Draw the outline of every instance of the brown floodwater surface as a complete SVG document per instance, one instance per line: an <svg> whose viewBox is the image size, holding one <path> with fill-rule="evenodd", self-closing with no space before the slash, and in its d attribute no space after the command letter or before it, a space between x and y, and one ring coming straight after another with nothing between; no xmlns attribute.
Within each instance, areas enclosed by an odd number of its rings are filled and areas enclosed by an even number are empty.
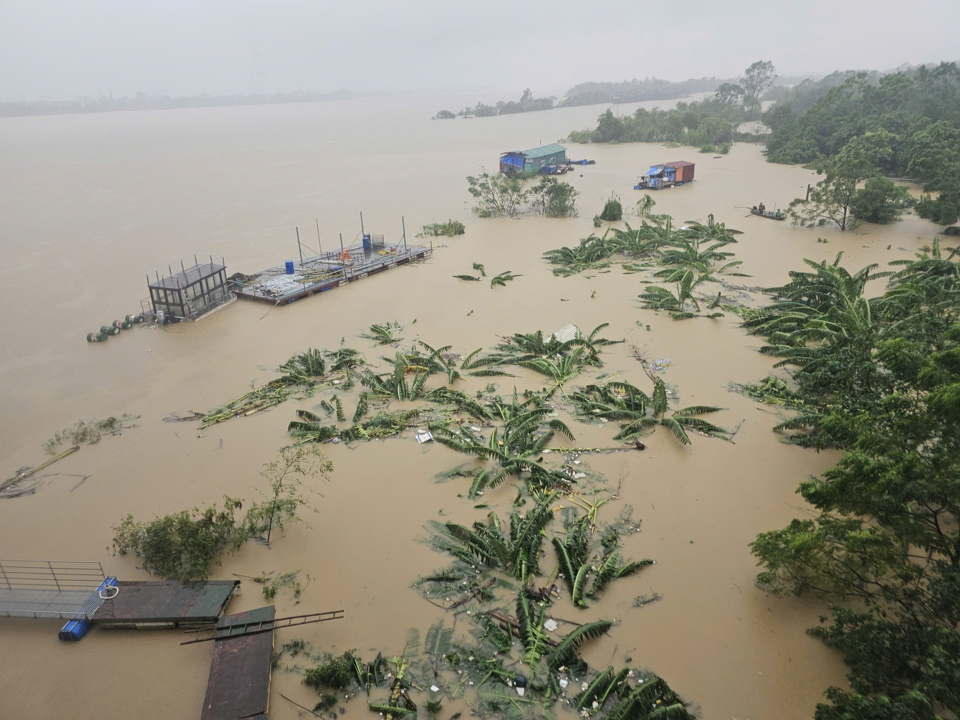
<svg viewBox="0 0 960 720"><path fill-rule="evenodd" d="M579 243L612 192L632 207L636 177L654 161L695 160L696 183L655 194L656 209L682 221L714 218L744 232L734 249L750 277L733 280L748 287L778 285L807 258L832 260L841 249L849 268L911 256L932 237L933 227L917 218L851 233L804 229L745 215L744 206L784 207L817 178L802 168L768 165L757 146L737 145L724 157L656 145L570 146L569 155L598 161L565 176L579 191L580 219L476 219L464 177L496 166L500 151L556 141L570 130L594 125L600 106L485 119L430 121L437 109L470 104L471 97L386 97L327 103L8 119L0 121L0 306L4 307L0 367L0 474L44 461L43 442L79 419L138 414L137 426L79 451L48 469L37 494L0 502L0 558L101 560L107 572L125 579L146 578L133 558L110 555L111 527L129 513L140 519L216 501L225 494L253 499L264 484L259 471L290 440L285 431L297 408L316 409L319 396L215 426L198 439L196 423L163 423L169 413L209 410L274 377L278 364L309 347L333 349L343 341L376 363L396 351L357 337L373 323L399 322L405 347L419 340L464 354L514 333L611 323L601 335L627 342L605 349L605 366L573 381L587 383L603 371L644 388L650 385L629 347L672 362L664 377L682 405L723 406L710 420L739 430L731 443L697 436L684 448L662 427L646 441L647 451L582 456L582 466L603 475L620 496L599 511L606 522L630 505L642 531L624 538L624 557L658 561L637 576L616 583L586 612L559 601L552 612L567 619L615 618L618 626L584 651L594 666L631 664L656 671L709 718L809 718L828 684L844 684L840 658L804 632L824 609L814 602L769 596L754 587L755 564L747 546L756 534L810 514L794 491L800 481L831 466L838 456L785 446L771 430L781 415L730 391L729 383L761 380L773 366L732 317L677 322L639 307L642 275L595 271L569 278L555 278L541 256L546 249ZM343 608L346 619L278 632L277 645L298 637L333 653L355 648L367 659L401 651L409 628L424 630L444 615L409 586L416 578L449 562L421 541L432 518L470 523L484 513L464 498L467 480L435 481L435 475L468 459L439 444L419 446L409 431L401 439L325 447L335 468L306 524L289 526L268 548L251 542L213 571L215 579L297 571L310 578L298 604L283 589L276 598L278 616ZM180 647L181 633L94 630L79 644L60 643L55 622L0 618L0 717L197 717L212 655L208 643ZM129 330L103 344L86 344L85 334L139 309L148 271L191 253L223 254L230 272L251 272L297 258L295 227L308 247L328 249L357 238L361 211L367 231L398 241L404 216L408 242L423 224L455 218L467 224L465 236L435 239L432 258L284 307L237 302L195 324ZM298 712L280 693L312 708L318 697L291 672L276 672L273 680L271 718L297 718ZM577 442L555 439L556 446L613 446L614 424L569 421ZM475 263L523 275L502 288L455 280ZM541 386L541 377L524 371L515 378L474 378L462 386L472 393L493 381L501 393ZM236 612L264 604L259 585L246 580L229 608ZM516 492L508 484L486 493L484 501L505 518ZM348 717L368 717L364 698L346 704ZM653 592L663 600L635 609L633 599Z"/></svg>

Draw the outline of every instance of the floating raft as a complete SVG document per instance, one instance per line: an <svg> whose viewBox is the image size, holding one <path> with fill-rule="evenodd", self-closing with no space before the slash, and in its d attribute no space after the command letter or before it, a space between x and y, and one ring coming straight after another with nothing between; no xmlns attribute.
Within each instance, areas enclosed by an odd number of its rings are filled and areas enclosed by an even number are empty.
<svg viewBox="0 0 960 720"><path fill-rule="evenodd" d="M91 617L91 622L106 628L134 628L141 629L204 626L217 622L239 581L228 580L186 584L169 581L118 581L117 586L119 591L115 597L105 600Z"/></svg>
<svg viewBox="0 0 960 720"><path fill-rule="evenodd" d="M394 245L384 243L381 236L365 236L363 243L355 244L343 250L324 253L297 263L288 260L283 266L277 266L248 277L236 290L237 298L268 303L274 305L284 305L315 294L320 293L395 267L426 258L433 250L432 246Z"/></svg>
<svg viewBox="0 0 960 720"><path fill-rule="evenodd" d="M200 720L234 720L241 718L266 720L268 711L273 643L273 632L232 636L226 631L226 635L214 641L214 654ZM226 616L217 623L218 629L233 625L273 621L275 614L274 605Z"/></svg>

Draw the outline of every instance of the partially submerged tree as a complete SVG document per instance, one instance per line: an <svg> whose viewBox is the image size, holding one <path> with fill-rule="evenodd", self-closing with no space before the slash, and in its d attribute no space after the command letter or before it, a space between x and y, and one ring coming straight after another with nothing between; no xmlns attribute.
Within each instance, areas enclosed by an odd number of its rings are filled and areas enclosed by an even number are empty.
<svg viewBox="0 0 960 720"><path fill-rule="evenodd" d="M302 444L297 446L283 448L278 459L265 465L260 475L268 482L268 489L264 494L267 501L253 505L247 515L248 529L251 534L261 535L265 532L265 542L269 545L274 527L282 529L287 522L297 520L298 509L309 504L308 498L303 494L303 490L315 496L320 496L319 482L328 480L334 466L316 444Z"/></svg>
<svg viewBox="0 0 960 720"><path fill-rule="evenodd" d="M740 82L744 92L744 104L758 104L762 96L773 84L777 78L777 73L772 61L756 61L745 70L744 75Z"/></svg>
<svg viewBox="0 0 960 720"><path fill-rule="evenodd" d="M113 549L117 555L136 554L144 570L162 577L185 582L205 580L213 563L219 564L222 554L237 551L247 540L265 535L269 544L272 529L296 519L298 509L309 503L301 493L305 479L316 480L325 479L332 470L332 465L315 445L282 449L279 460L266 464L262 476L270 482L265 501L251 504L243 518L236 515L243 507L243 501L225 496L222 506L213 505L181 511L140 523L131 514L114 527ZM317 488L309 488L312 493L319 494Z"/></svg>
<svg viewBox="0 0 960 720"><path fill-rule="evenodd" d="M539 213L552 218L577 217L576 199L580 194L570 183L559 181L555 178L545 176L541 176L538 183L529 192L532 199L532 206Z"/></svg>
<svg viewBox="0 0 960 720"><path fill-rule="evenodd" d="M885 224L898 220L903 212L915 203L906 188L886 178L880 177L866 179L864 186L856 192L850 204L850 211L853 216L861 220L872 223Z"/></svg>
<svg viewBox="0 0 960 720"><path fill-rule="evenodd" d="M474 211L481 217L515 217L519 214L528 197L529 191L524 188L523 180L516 177L509 177L501 173L490 175L485 170L478 176L467 176L468 190L475 200Z"/></svg>
<svg viewBox="0 0 960 720"><path fill-rule="evenodd" d="M861 158L848 158L822 163L823 179L810 189L808 198L797 198L790 202L788 213L794 223L806 227L819 227L833 223L842 231L855 229L859 224L859 220L851 212L851 205L854 201L860 184L868 178L876 177L878 173L874 167Z"/></svg>
<svg viewBox="0 0 960 720"><path fill-rule="evenodd" d="M614 222L622 220L623 212L622 204L616 195L612 195L606 202L602 211L599 216L603 221Z"/></svg>

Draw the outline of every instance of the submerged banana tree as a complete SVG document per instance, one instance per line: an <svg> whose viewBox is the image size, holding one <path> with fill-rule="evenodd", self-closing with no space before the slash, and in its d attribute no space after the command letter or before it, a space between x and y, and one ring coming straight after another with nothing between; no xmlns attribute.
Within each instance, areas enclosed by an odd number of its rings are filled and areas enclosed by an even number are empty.
<svg viewBox="0 0 960 720"><path fill-rule="evenodd" d="M394 362L394 368L392 373L382 374L376 374L368 370L360 376L360 383L370 389L370 395L383 398L388 397L403 401L418 399L425 395L425 382L434 369L427 365L416 364L422 359L418 357L411 358L399 352ZM413 373L413 380L408 383L406 375Z"/></svg>
<svg viewBox="0 0 960 720"><path fill-rule="evenodd" d="M476 357L483 349L479 348L466 356L461 363L460 369L467 371L467 375L476 377L497 376L513 376L504 370L497 368L501 361L499 358L487 356L478 358Z"/></svg>
<svg viewBox="0 0 960 720"><path fill-rule="evenodd" d="M529 484L536 489L569 484L569 479L560 472L543 466L537 457L558 432L572 440L574 436L567 425L557 418L547 418L552 412L537 395L520 403L515 395L510 404L495 399L486 405L486 414L491 420L503 422L493 428L486 442L475 430L463 425L454 428L447 424L433 422L429 426L435 440L457 451L495 462L495 468L484 468L476 477L470 492L473 497L485 487L496 487L508 476L518 476L529 471Z"/></svg>
<svg viewBox="0 0 960 720"><path fill-rule="evenodd" d="M618 420L635 420L646 416L646 410L650 403L650 399L643 391L628 383L616 381L600 385L589 385L572 394L571 398L579 414Z"/></svg>
<svg viewBox="0 0 960 720"><path fill-rule="evenodd" d="M689 220L685 221L686 230L685 231L688 236L696 238L700 241L722 241L726 244L737 241L734 236L742 234L742 232L733 228L727 228L725 224L721 222L716 222L712 213L707 216L707 223L705 224L695 221Z"/></svg>
<svg viewBox="0 0 960 720"><path fill-rule="evenodd" d="M522 362L541 358L553 358L566 355L581 347L586 351L580 355L580 363L599 367L603 365L599 357L601 347L623 342L623 340L609 340L598 335L610 323L602 323L585 336L578 328L572 339L561 341L553 334L545 337L542 331L523 334L515 334L497 345L493 354L488 357L502 364L522 364Z"/></svg>
<svg viewBox="0 0 960 720"><path fill-rule="evenodd" d="M552 271L556 275L566 276L578 273L584 269L600 266L607 259L620 250L620 243L606 234L601 237L592 234L582 239L577 247L563 247L546 251L543 256L549 263L559 266Z"/></svg>
<svg viewBox="0 0 960 720"><path fill-rule="evenodd" d="M348 388L352 385L352 368L364 362L357 351L342 347L338 354L312 349L292 356L280 366L281 376L204 415L201 424L201 433L208 427L234 417L243 416L280 404L290 397L308 396L319 386L330 381L332 375L342 373L346 381L341 387Z"/></svg>
<svg viewBox="0 0 960 720"><path fill-rule="evenodd" d="M381 345L393 344L398 342L403 339L393 333L402 329L398 322L388 322L381 324L376 324L370 325L369 332L360 335L362 338L374 340Z"/></svg>
<svg viewBox="0 0 960 720"><path fill-rule="evenodd" d="M717 241L705 248L702 247L700 239L694 235L687 237L680 236L673 246L662 251L658 262L669 267L654 274L657 278L671 275L674 269L689 269L703 273L710 272L745 277L745 273L733 272L730 270L742 265L742 261L727 261L735 253L719 251L722 247L736 241L732 239Z"/></svg>
<svg viewBox="0 0 960 720"><path fill-rule="evenodd" d="M521 276L520 274L513 274L512 271L504 271L491 278L490 283L491 288L498 286L505 286L507 282Z"/></svg>
<svg viewBox="0 0 960 720"><path fill-rule="evenodd" d="M284 383L293 384L307 384L313 382L316 378L323 377L326 373L326 365L321 351L311 348L305 352L293 356L280 366L280 371L284 373L281 379Z"/></svg>
<svg viewBox="0 0 960 720"><path fill-rule="evenodd" d="M802 386L828 394L854 386L867 395L883 393L886 380L884 372L873 357L883 331L883 324L875 309L882 306L882 298L864 298L865 285L870 279L887 276L889 272L875 272L877 265L869 265L852 274L840 265L841 252L832 264L804 261L814 272L790 272L791 282L772 291L777 301L744 323L751 333L765 337L769 344L760 351L781 359L776 366L791 365L800 368L795 377Z"/></svg>
<svg viewBox="0 0 960 720"><path fill-rule="evenodd" d="M411 425L411 419L419 414L417 410L410 410L398 413L379 412L366 420L359 420L359 407L351 426L342 430L331 424L324 424L324 418L307 410L297 410L300 420L292 421L288 424L288 432L301 443L312 442L325 442L337 437L344 442L359 440L379 439L397 436ZM362 409L366 412L365 401Z"/></svg>
<svg viewBox="0 0 960 720"><path fill-rule="evenodd" d="M544 393L543 398L550 398L559 389L562 394L564 385L580 373L585 363L580 360L584 353L584 348L577 348L572 354L558 357L554 360L543 358L537 358L519 362L520 366L531 369L538 373L546 376L552 384Z"/></svg>
<svg viewBox="0 0 960 720"><path fill-rule="evenodd" d="M599 548L591 543L589 516L583 516L568 524L565 538L553 537L552 542L557 554L562 580L569 591L574 605L581 608L587 607L586 598L597 599L597 595L613 580L633 575L648 565L653 564L652 560L620 564L617 532L611 531L604 536Z"/></svg>
<svg viewBox="0 0 960 720"><path fill-rule="evenodd" d="M638 438L645 432L658 425L666 426L681 443L686 445L691 443L687 430L693 430L712 437L723 437L727 431L702 419L697 416L722 410L718 407L706 406L692 406L675 410L667 417L668 404L665 384L661 378L654 376L654 387L651 404L648 408L653 414L632 421L623 426L615 439L626 441L632 441Z"/></svg>
<svg viewBox="0 0 960 720"><path fill-rule="evenodd" d="M422 341L418 341L419 345L428 352L425 356L418 353L412 353L405 356L405 361L411 367L416 367L431 374L437 373L446 375L448 384L453 385L457 380L462 380L464 376L460 371L464 370L468 376L510 376L507 372L495 367L499 362L498 358L490 357L476 358L483 348L477 349L464 358L458 367L457 363L460 356L451 352L452 346L445 346L438 348L434 348Z"/></svg>
<svg viewBox="0 0 960 720"><path fill-rule="evenodd" d="M676 283L676 291L672 292L665 288L655 285L648 286L639 297L645 308L656 310L665 310L669 312L674 320L694 318L701 310L700 304L693 293L695 289L704 283L714 281L711 271L698 274L694 270L680 268L669 272L664 281ZM696 313L687 310L688 303L692 306ZM707 317L723 316L718 313ZM715 307L717 303L711 303L710 308Z"/></svg>
<svg viewBox="0 0 960 720"><path fill-rule="evenodd" d="M505 535L498 516L492 512L488 514L486 523L474 521L472 529L458 523L434 524L436 533L432 540L435 547L462 561L502 571L524 582L528 576L539 574L539 558L544 529L554 516L550 504L555 497L549 493L540 497L535 507L525 514L511 513L509 535Z"/></svg>
<svg viewBox="0 0 960 720"><path fill-rule="evenodd" d="M613 228L609 231L613 242L616 246L616 252L628 256L633 259L653 256L665 245L666 237L661 233L654 231L650 225L644 223L638 228L634 229L626 222L623 230Z"/></svg>

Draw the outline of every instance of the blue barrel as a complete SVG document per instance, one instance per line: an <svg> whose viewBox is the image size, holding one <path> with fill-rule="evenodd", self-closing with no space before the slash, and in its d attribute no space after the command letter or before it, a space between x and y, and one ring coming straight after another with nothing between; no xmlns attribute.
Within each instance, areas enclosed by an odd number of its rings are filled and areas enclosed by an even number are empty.
<svg viewBox="0 0 960 720"><path fill-rule="evenodd" d="M290 275L294 274L294 261L287 260L285 263L286 274Z"/></svg>
<svg viewBox="0 0 960 720"><path fill-rule="evenodd" d="M59 636L60 640L76 642L81 640L87 633L91 627L91 621L86 617L86 613L92 608L99 608L99 603L96 603L96 598L100 593L118 585L118 580L114 577L108 577L103 581L81 609L83 614L82 618L69 620L60 631Z"/></svg>
<svg viewBox="0 0 960 720"><path fill-rule="evenodd" d="M368 234L363 234L363 248L365 251L369 251L372 249L372 245L371 236Z"/></svg>

